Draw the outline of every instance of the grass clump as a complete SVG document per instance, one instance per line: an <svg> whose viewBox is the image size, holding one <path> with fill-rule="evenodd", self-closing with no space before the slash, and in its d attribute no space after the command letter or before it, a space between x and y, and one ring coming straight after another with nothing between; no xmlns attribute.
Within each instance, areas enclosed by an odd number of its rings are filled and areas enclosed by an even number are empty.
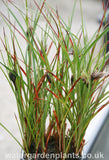
<svg viewBox="0 0 109 160"><path fill-rule="evenodd" d="M108 74L105 70L107 64L109 60L106 53L102 56L105 45L101 44L99 52L95 55L94 53L97 42L109 31L109 26L101 33L101 23L98 30L94 34L90 41L86 40L87 37L85 31L83 21L80 32L76 35L72 33L71 29L73 14L71 16L70 23L67 25L59 15L57 10L55 10L47 4L46 0L40 1L38 4L37 1L33 0L34 4L37 8L35 13L31 19L29 15L28 1L26 0L25 3L25 12L21 11L14 3L10 1L7 3L4 2L7 7L9 17L0 12L0 14L4 20L10 31L11 43L5 33L5 28L3 31L5 37L1 40L8 58L4 58L4 54L1 52L2 59L0 68L3 72L11 87L15 95L16 99L19 118L15 116L17 121L22 140L21 144L7 128L4 125L0 123L1 126L7 130L22 148L26 155L30 153L35 153L36 156L40 153L61 153L62 155L61 159L71 159L64 156L73 152L77 159L82 155L82 151L85 144L84 136L87 128L90 122L95 116L99 112L108 104L109 93L106 89L108 85ZM11 4L22 15L23 23L15 16L14 12L10 9L9 4ZM45 24L44 28L40 24L40 18L44 18ZM16 26L11 20L12 17L16 23ZM82 46L81 41L83 37L84 44ZM82 12L81 2L80 0L81 16ZM24 48L23 44L25 44L25 52ZM18 37L18 36L20 36L20 41ZM41 35L39 32L40 29Z"/></svg>

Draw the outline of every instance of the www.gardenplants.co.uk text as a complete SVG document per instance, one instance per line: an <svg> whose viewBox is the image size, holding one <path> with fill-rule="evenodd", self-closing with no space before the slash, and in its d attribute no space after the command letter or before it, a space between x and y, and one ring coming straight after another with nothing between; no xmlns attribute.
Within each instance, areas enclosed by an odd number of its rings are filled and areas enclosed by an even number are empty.
<svg viewBox="0 0 109 160"><path fill-rule="evenodd" d="M100 152L98 152L94 154L88 153L89 154L84 154L80 157L79 154L69 153L66 154L61 152L59 153L49 153L51 154L47 153L43 152L44 153L37 153L39 154L33 153L26 154L22 153L24 154L12 153L7 153L5 158L9 160L14 160L14 159L18 160L17 159L19 160L20 158L23 159L28 158L28 160L37 159L35 160L40 159L46 159L44 158L48 159L52 159L56 160L61 159L76 159L80 158L84 159L100 159L98 160L103 159L105 159L104 154Z"/></svg>

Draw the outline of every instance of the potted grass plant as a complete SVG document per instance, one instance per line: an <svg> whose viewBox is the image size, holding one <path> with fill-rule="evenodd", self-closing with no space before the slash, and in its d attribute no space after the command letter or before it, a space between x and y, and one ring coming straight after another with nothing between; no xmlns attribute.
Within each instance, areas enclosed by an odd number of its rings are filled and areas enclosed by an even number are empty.
<svg viewBox="0 0 109 160"><path fill-rule="evenodd" d="M82 21L81 29L77 35L73 34L71 30L72 20L75 6L74 8L68 26L60 16L59 17L58 11L53 8L44 0L38 2L34 0L33 1L36 8L35 13L30 17L28 5L28 0L25 0L25 12L20 9L12 1L4 2L7 8L8 16L0 12L0 14L5 22L10 31L11 41L7 38L5 29L3 29L4 36L1 40L4 47L7 59L2 51L1 54L2 59L0 62L0 68L4 74L10 85L16 98L18 113L19 117L15 116L18 125L22 140L21 142L2 124L0 123L1 126L8 131L11 135L22 148L22 160L34 159L81 159L83 148L86 142L84 138L85 132L91 120L105 107L109 104L109 93L106 89L108 85L108 79L109 75L105 70L109 60L106 53L102 56L106 44L100 46L99 52L95 54L95 49L97 42L108 32L109 28L108 26L103 32L101 28L103 19L98 30L96 31L91 40L88 40L85 30L83 21L81 1L80 2ZM19 12L22 17L22 23L10 8L10 4ZM40 23L40 19L44 19L46 25L42 26ZM82 38L84 43L81 43Z"/></svg>

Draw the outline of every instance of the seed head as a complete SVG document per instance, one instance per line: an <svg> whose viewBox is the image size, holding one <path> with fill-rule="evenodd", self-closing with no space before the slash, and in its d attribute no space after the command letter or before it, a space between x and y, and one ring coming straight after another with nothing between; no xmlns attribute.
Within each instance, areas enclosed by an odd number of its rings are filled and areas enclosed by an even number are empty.
<svg viewBox="0 0 109 160"><path fill-rule="evenodd" d="M83 72L81 75L81 78L84 84L86 84L87 88L89 84L88 74L87 76L87 74Z"/></svg>
<svg viewBox="0 0 109 160"><path fill-rule="evenodd" d="M32 33L33 29L34 28L30 27L28 28L26 33L28 37L30 37Z"/></svg>
<svg viewBox="0 0 109 160"><path fill-rule="evenodd" d="M51 79L49 75L48 74L46 76L48 81L50 82L48 83L51 83Z"/></svg>
<svg viewBox="0 0 109 160"><path fill-rule="evenodd" d="M74 80L74 76L72 74L71 79L71 84L73 85Z"/></svg>
<svg viewBox="0 0 109 160"><path fill-rule="evenodd" d="M104 73L103 75L103 72L93 72L91 75L91 81L96 80L97 80L103 77Z"/></svg>
<svg viewBox="0 0 109 160"><path fill-rule="evenodd" d="M9 75L9 77L11 81L15 84L16 78L15 71L14 69L12 73L10 70Z"/></svg>

